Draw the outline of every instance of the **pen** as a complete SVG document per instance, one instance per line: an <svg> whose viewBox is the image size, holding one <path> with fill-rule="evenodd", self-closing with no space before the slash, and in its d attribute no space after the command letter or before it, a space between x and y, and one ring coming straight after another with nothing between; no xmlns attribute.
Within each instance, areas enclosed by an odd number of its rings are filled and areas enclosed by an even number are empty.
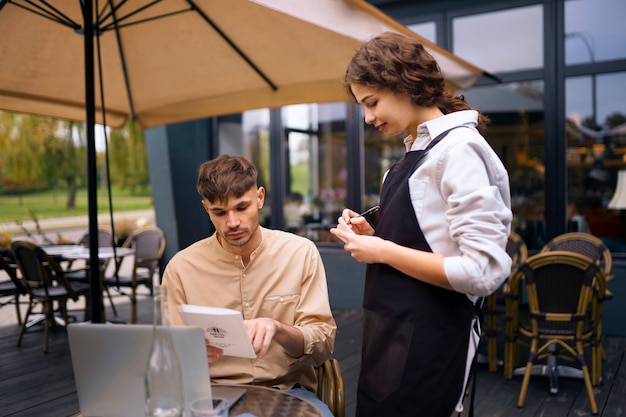
<svg viewBox="0 0 626 417"><path fill-rule="evenodd" d="M381 206L377 205L375 206L374 206L361 213L357 216L355 217L364 217L371 214L375 213L379 211L380 207ZM350 224L350 220L346 223Z"/></svg>

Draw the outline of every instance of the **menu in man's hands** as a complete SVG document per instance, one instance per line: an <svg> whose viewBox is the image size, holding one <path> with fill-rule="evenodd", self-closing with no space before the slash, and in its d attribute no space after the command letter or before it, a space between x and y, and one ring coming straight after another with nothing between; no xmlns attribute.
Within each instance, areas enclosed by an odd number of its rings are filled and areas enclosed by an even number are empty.
<svg viewBox="0 0 626 417"><path fill-rule="evenodd" d="M181 307L181 314L183 319L188 326L199 327L203 329L205 333L205 337L212 346L218 347L224 349L224 356L234 356L246 358L257 358L246 329L241 312L232 309L183 304Z"/></svg>

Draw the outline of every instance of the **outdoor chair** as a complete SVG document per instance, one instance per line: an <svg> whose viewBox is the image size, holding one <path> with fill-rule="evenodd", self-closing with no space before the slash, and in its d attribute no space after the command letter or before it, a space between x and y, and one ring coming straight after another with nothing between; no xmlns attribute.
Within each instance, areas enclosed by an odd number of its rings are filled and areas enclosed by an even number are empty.
<svg viewBox="0 0 626 417"><path fill-rule="evenodd" d="M506 282L501 285L499 289L486 298L485 303L485 312L486 323L484 333L487 340L488 359L487 359L489 372L496 372L498 367L497 352L497 316L502 313L501 308L505 303L505 289L508 283ZM511 270L514 271L517 266L526 260L528 253L526 244L519 234L511 231L506 246L506 251L512 259L512 266Z"/></svg>
<svg viewBox="0 0 626 417"><path fill-rule="evenodd" d="M505 348L505 377L510 378L514 375L524 375L517 406L523 407L531 375L536 374L547 376L550 382L550 392L555 395L558 391L558 376L583 377L592 413L596 415L598 411L592 387L592 381L584 355L590 353L591 358L595 358L598 354L597 338L595 333L596 323L601 320L603 294L606 287L606 282L604 274L597 264L587 257L570 251L552 251L537 254L529 258L514 271L509 280L510 291L506 300L507 306L507 336ZM529 347L529 355L525 368L512 370L518 358L514 357L516 343ZM519 310L522 282L525 286L528 300L528 310ZM580 369L556 364L559 358L579 363ZM542 359L546 359L545 365L535 363ZM598 366L597 362L592 359L592 367ZM592 372L601 373L598 368Z"/></svg>
<svg viewBox="0 0 626 417"><path fill-rule="evenodd" d="M160 228L152 226L147 226L134 231L125 241L122 247L134 249L134 259L130 274L126 275L120 275L120 265L118 265L113 276L106 276L103 281L103 285L108 297L115 315L117 314L113 301L110 290L113 289L117 291L122 295L129 296L131 303L131 323L136 323L137 319L137 288L141 285L146 286L152 293L153 285L153 277L158 268L158 264L162 257L166 246L166 240L163 232ZM127 288L131 290L129 294L123 292L122 288Z"/></svg>
<svg viewBox="0 0 626 417"><path fill-rule="evenodd" d="M79 297L83 296L85 300L85 320L90 319L90 288L89 284L77 282L71 282L66 279L63 271L54 258L50 256L39 246L30 242L22 241L16 241L11 244L11 249L15 257L21 276L22 282L27 290L29 297L28 307L16 345L20 346L26 329L31 327L40 321L44 321L44 346L43 351L47 354L48 348L49 329L59 324L67 326L69 319L67 305L68 300L78 301ZM29 318L37 305L41 306L40 317L29 322ZM56 317L55 313L61 313L61 319Z"/></svg>
<svg viewBox="0 0 626 417"><path fill-rule="evenodd" d="M5 257L5 254L0 254L0 271L4 271L8 275L9 279L7 280L0 281L0 298L9 300L0 302L0 308L11 304L15 305L17 321L20 326L22 323L20 307L20 296L29 293L22 283L18 278L15 264L11 253L10 258Z"/></svg>
<svg viewBox="0 0 626 417"><path fill-rule="evenodd" d="M69 261L65 267L65 274L67 278L72 281L77 281L88 282L89 263L86 261L84 268L77 269L73 269L74 263L76 261ZM113 233L111 227L106 225L99 225L97 229L98 231L98 247L111 247L117 245L117 238ZM89 233L87 230L75 243L85 247L89 247ZM111 258L100 260L100 270L105 271L109 264Z"/></svg>
<svg viewBox="0 0 626 417"><path fill-rule="evenodd" d="M540 252L545 252L557 250L560 251L572 251L586 256L594 261L603 271L607 281L611 281L614 277L612 270L612 256L610 251L601 239L591 234L579 232L569 232L560 235L554 238L544 245ZM605 301L612 299L613 295L607 290Z"/></svg>
<svg viewBox="0 0 626 417"><path fill-rule="evenodd" d="M316 367L317 379L318 380L317 395L329 408L332 414L336 417L345 417L345 393L343 377L341 371L339 361L335 357L327 360L321 365Z"/></svg>
<svg viewBox="0 0 626 417"><path fill-rule="evenodd" d="M614 276L612 270L612 256L610 251L601 239L591 234L578 232L568 232L560 235L554 238L544 245L541 252L545 252L557 250L572 251L586 256L594 261L603 271L607 282L613 280ZM604 350L604 346L601 341L602 337L602 330L599 326L595 331L599 342L600 356L593 359L601 361L606 360L606 354ZM613 299L613 293L606 287L603 301L609 301ZM600 375L592 372L592 379L595 385L599 384ZM602 325L598 321L597 326ZM600 369L597 366L592 369Z"/></svg>

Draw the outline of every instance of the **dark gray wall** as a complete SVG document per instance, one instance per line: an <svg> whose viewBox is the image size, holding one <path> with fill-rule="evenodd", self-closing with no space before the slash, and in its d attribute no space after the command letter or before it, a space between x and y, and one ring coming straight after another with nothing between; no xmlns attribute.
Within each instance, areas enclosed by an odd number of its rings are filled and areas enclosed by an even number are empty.
<svg viewBox="0 0 626 417"><path fill-rule="evenodd" d="M149 129L145 132L156 224L165 232L167 245L163 261L163 266L179 250L211 234L213 229L208 217L201 204L201 199L196 190L197 173L199 165L215 156L210 145L212 141L212 118L176 124Z"/></svg>

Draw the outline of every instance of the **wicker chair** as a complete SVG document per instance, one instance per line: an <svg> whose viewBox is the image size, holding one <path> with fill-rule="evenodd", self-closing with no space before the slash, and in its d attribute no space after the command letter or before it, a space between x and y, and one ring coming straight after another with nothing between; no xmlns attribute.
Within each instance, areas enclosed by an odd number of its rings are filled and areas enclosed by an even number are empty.
<svg viewBox="0 0 626 417"><path fill-rule="evenodd" d="M592 359L598 355L598 348L595 339L595 323L601 320L603 293L606 287L605 275L596 263L582 255L568 251L550 251L532 256L515 270L509 280L510 293L506 300L507 306L507 342L505 348L505 378L511 378L514 373L524 375L518 402L519 407L523 407L531 375L535 373L550 377L551 394L558 392L558 375L575 377L582 373L592 413L596 415L598 411L592 387L592 381L585 359L586 350L590 349ZM514 344L523 344L529 347L529 355L526 367L513 371L513 367L518 358L514 357L515 353ZM522 282L525 282L528 301L528 311L519 309ZM557 365L557 358L579 362L580 369ZM536 365L536 360L547 359L547 365ZM592 368L598 365L592 360ZM596 368L594 372L601 372Z"/></svg>
<svg viewBox="0 0 626 417"><path fill-rule="evenodd" d="M84 267L76 269L74 263L74 261L70 260L65 267L65 275L68 280L75 281L88 282L89 263L85 262ZM99 225L97 229L98 247L109 247L117 245L117 238L113 233L111 227L106 225ZM75 243L85 247L89 247L89 233L85 232ZM107 258L109 259L99 261L99 268L104 274L112 258Z"/></svg>
<svg viewBox="0 0 626 417"><path fill-rule="evenodd" d="M129 296L131 303L131 323L137 323L137 286L144 285L152 291L153 287L153 277L158 267L158 264L165 250L166 244L166 240L163 232L160 228L152 226L147 226L134 231L125 241L122 247L135 249L134 262L130 275L119 275L119 264L114 276L106 276L103 281L103 286L107 294L115 315L117 314L110 291L112 289L119 291L121 295ZM128 294L122 291L122 287L130 289L130 293Z"/></svg>
<svg viewBox="0 0 626 417"><path fill-rule="evenodd" d="M504 305L506 281L498 290L485 299L485 312L486 324L484 330L484 334L487 340L488 359L487 359L489 372L496 372L498 367L497 352L497 316L502 313L501 308ZM520 264L526 260L528 254L527 247L521 236L514 232L511 232L507 241L506 251L512 259L512 272Z"/></svg>
<svg viewBox="0 0 626 417"><path fill-rule="evenodd" d="M4 254L0 254L0 271L5 271L9 278L9 280L0 281L0 298L4 299L8 298L8 301L0 301L0 308L10 304L14 304L16 309L16 315L19 326L22 324L20 305L20 296L28 294L28 291L19 278L18 278L15 265L13 265L14 259L8 258L10 259L5 258Z"/></svg>
<svg viewBox="0 0 626 417"><path fill-rule="evenodd" d="M67 305L68 300L77 301L81 295L85 298L85 320L90 319L90 287L88 283L71 282L66 279L62 269L53 257L49 256L42 248L30 242L22 241L14 241L11 245L11 249L15 256L24 286L28 290L29 300L28 307L16 345L20 347L26 329L32 326L33 322L28 323L30 315L34 313L34 309L37 305L41 305L41 317L44 324L44 353L48 351L49 328L56 326L58 322L64 326L68 325L69 319ZM61 313L62 320L57 319L54 313Z"/></svg>
<svg viewBox="0 0 626 417"><path fill-rule="evenodd" d="M321 365L316 368L318 383L317 395L323 402L327 404L330 410L335 417L345 417L345 393L344 384L339 362L336 358L330 358Z"/></svg>
<svg viewBox="0 0 626 417"><path fill-rule="evenodd" d="M541 252L547 252L556 250L571 251L584 255L593 260L603 271L607 282L613 280L614 276L612 270L612 256L610 251L603 241L597 237L588 233L570 232L558 236L549 241L542 249ZM601 369L601 362L606 359L606 355L602 341L602 335L601 322L598 320L595 334L599 348L599 355L592 360L600 362L591 369L593 370ZM613 299L613 293L606 287L603 301L609 301ZM592 380L594 385L598 385L602 376L592 371Z"/></svg>

